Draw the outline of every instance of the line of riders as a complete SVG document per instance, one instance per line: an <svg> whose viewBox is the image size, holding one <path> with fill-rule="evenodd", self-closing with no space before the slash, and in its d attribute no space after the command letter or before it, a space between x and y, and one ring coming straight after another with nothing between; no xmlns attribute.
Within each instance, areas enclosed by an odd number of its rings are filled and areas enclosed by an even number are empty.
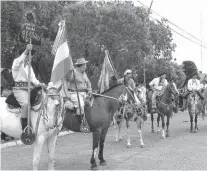
<svg viewBox="0 0 207 171"><path fill-rule="evenodd" d="M72 73L66 76L66 82L64 87L67 87L66 93L68 97L73 103L74 107L77 108L77 115L84 114L84 108L85 102L88 96L91 97L92 95L92 88L91 83L85 71L86 70L88 61L83 58L79 58L75 64L74 72L76 80L74 81ZM15 82L15 87L13 87L13 92L14 96L19 103L21 107L22 112L21 113L21 117L22 131L27 126L28 106L28 58L28 54L32 49L32 45L28 44L25 51L17 58L13 61L12 70L12 75ZM166 74L162 73L159 77L153 79L149 84L150 87L153 92L152 99L152 105L153 111L151 112L156 112L156 98L162 95L165 87L167 86L168 82L166 79ZM122 83L131 88L137 94L142 91L143 85L141 84L136 86L135 82L133 79L132 71L128 69L124 73L124 77L117 80L114 76L110 81L110 86L117 83ZM187 90L184 94L182 98L187 99L190 92L194 91L198 94L203 102L204 98L201 92L202 88L203 88L200 82L197 78L198 74L196 72L192 79L189 80L187 86ZM31 89L40 86L46 88L48 87L45 84L40 82L35 76L35 75L33 70L31 66L31 79L30 77L31 85ZM76 81L79 94L80 104L80 109L79 106L76 90L75 81ZM183 110L186 110L187 106L187 100L185 100L185 103L183 103ZM64 106L67 107L67 101ZM207 84L203 86L207 87ZM139 100L142 102L142 99Z"/></svg>

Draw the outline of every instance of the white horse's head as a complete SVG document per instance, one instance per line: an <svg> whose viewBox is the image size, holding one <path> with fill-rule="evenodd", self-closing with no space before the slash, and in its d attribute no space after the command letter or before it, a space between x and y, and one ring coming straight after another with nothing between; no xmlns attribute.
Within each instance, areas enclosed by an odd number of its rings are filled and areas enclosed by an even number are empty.
<svg viewBox="0 0 207 171"><path fill-rule="evenodd" d="M47 125L49 129L53 129L54 127L61 126L58 123L61 116L62 106L63 106L63 102L60 95L60 91L62 87L61 85L59 88L54 87L49 85L47 92L46 90L45 105L45 113L47 117Z"/></svg>

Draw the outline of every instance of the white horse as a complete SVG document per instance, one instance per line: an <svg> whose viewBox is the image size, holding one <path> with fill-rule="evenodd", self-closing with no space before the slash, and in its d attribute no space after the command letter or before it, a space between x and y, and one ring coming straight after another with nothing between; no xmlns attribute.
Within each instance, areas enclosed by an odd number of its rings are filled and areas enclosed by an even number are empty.
<svg viewBox="0 0 207 171"><path fill-rule="evenodd" d="M62 126L62 118L61 114L63 105L63 101L60 97L59 92L61 87L57 89L53 87L48 90L39 90L40 103L32 107L31 112L31 125L32 129L36 132L34 145L33 160L33 170L37 170L38 164L39 166L40 157L43 145L46 141L46 143L48 154L48 170L54 170L54 154L57 136ZM21 123L20 119L21 113L20 108L13 109L9 109L6 102L5 103L6 98L1 96L0 100L1 108L0 120L1 124L1 131L10 136L16 138L20 138L22 131ZM38 124L38 130L35 129Z"/></svg>
<svg viewBox="0 0 207 171"><path fill-rule="evenodd" d="M120 136L122 124L123 124L124 120L126 121L127 131L127 147L129 148L131 147L130 132L130 128L131 124L133 121L136 122L139 136L140 140L140 147L144 148L144 143L142 137L142 130L144 123L144 122L146 119L146 90L144 86L140 86L142 87L138 87L135 89L135 93L134 96L137 103L137 106L139 106L136 111L129 111L128 107L126 106L121 109L121 110L116 112L113 118L114 126L115 128L119 127L118 128L116 135L116 142L119 142L123 140L124 139ZM140 99L142 100L142 103L141 103L139 99ZM138 100L137 95L139 98Z"/></svg>

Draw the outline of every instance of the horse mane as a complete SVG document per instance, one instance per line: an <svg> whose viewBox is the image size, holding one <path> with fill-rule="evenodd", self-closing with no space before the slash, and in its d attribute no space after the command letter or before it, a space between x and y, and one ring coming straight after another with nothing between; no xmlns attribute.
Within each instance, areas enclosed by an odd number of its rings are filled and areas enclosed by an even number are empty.
<svg viewBox="0 0 207 171"><path fill-rule="evenodd" d="M121 83L117 84L116 84L112 86L108 89L101 93L102 94L104 94L117 87L121 85L125 85ZM98 95L94 95L94 97L101 97Z"/></svg>
<svg viewBox="0 0 207 171"><path fill-rule="evenodd" d="M102 94L106 93L112 89L117 87L121 85L125 85L121 83L118 84L116 84L112 86L108 89L101 93Z"/></svg>

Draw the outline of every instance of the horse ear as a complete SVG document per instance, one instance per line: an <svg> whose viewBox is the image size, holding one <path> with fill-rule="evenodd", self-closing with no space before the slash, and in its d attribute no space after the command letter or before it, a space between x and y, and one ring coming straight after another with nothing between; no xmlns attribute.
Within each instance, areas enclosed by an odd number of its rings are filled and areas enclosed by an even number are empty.
<svg viewBox="0 0 207 171"><path fill-rule="evenodd" d="M60 85L60 86L57 90L58 94L62 88L62 85Z"/></svg>

